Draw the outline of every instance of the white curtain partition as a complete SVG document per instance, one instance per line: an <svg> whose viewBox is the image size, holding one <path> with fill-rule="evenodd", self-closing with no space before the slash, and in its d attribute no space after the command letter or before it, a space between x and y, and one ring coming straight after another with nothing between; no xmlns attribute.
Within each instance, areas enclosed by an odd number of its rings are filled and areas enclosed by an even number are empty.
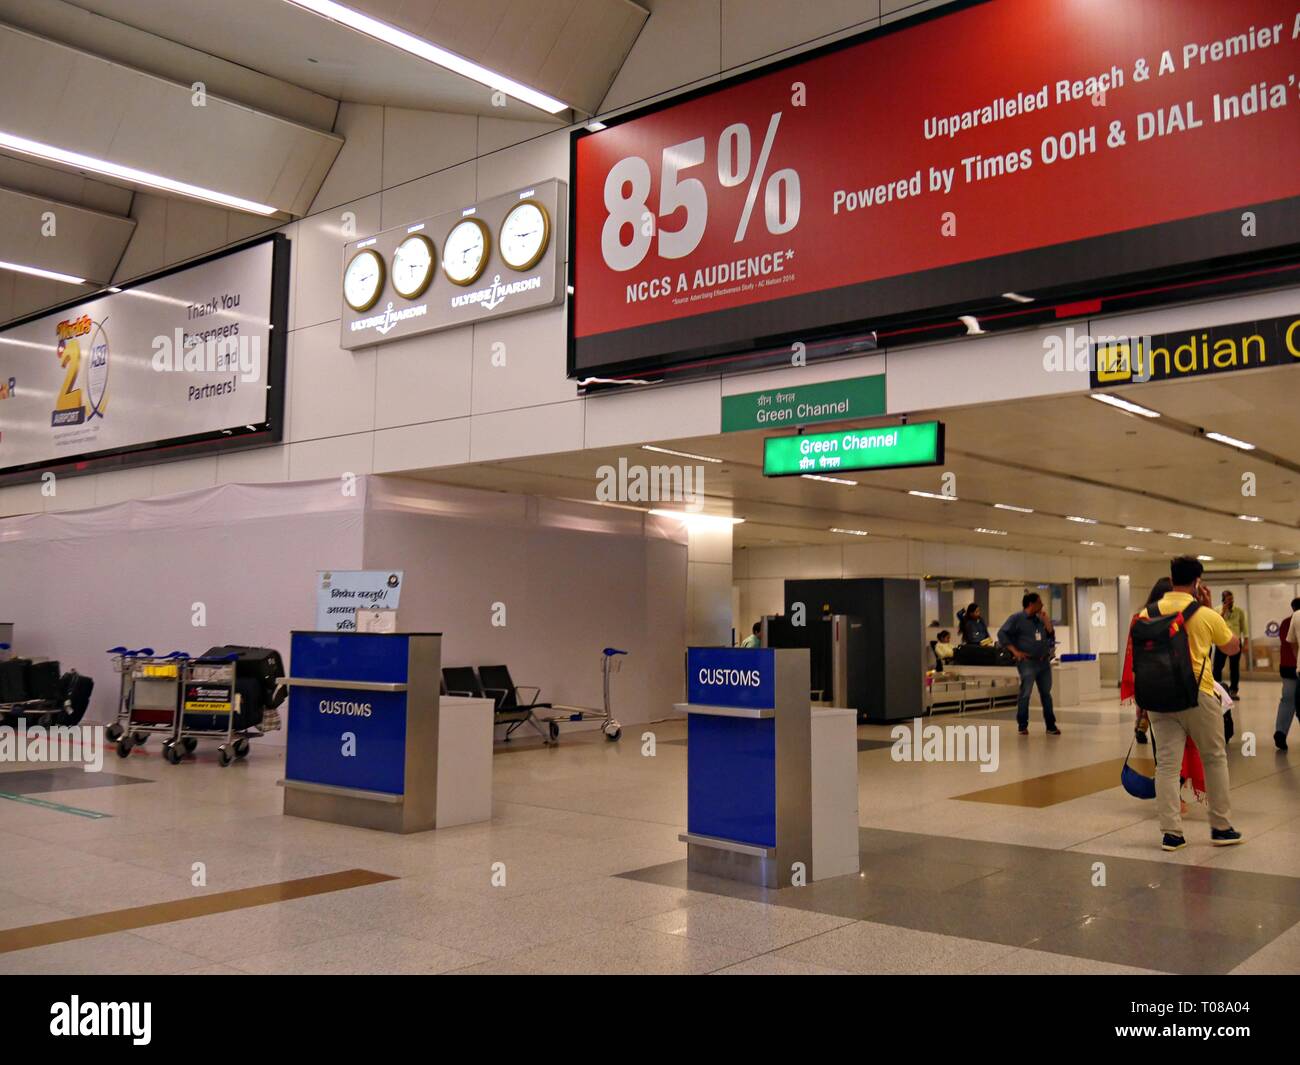
<svg viewBox="0 0 1300 1065"><path fill-rule="evenodd" d="M17 654L51 658L96 678L96 691L88 719L106 723L116 710L117 680L105 650L116 645L197 652L226 643L276 647L288 658L290 631L315 627L315 573L329 569L398 569L406 571L398 626L407 631L443 631L445 665L507 663L518 683L537 684L552 701L592 704L599 701L598 653L607 644L632 651L615 689L619 715L629 723L661 716L680 695L686 600L686 545L677 524L631 511L365 476L345 495L339 479L273 484L238 484L72 512L20 516L0 520L0 621L13 621Z"/></svg>

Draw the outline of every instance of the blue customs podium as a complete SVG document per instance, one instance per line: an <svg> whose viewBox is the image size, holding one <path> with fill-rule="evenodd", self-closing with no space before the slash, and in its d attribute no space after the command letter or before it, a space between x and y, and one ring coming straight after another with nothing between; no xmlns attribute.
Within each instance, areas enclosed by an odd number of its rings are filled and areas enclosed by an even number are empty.
<svg viewBox="0 0 1300 1065"><path fill-rule="evenodd" d="M290 690L283 812L289 815L399 833L427 830L436 826L440 695L440 634L389 634L298 631L292 634L289 684Z"/></svg>
<svg viewBox="0 0 1300 1065"><path fill-rule="evenodd" d="M809 653L807 649L742 648L690 648L687 653L688 702L677 706L688 715L688 805L687 832L678 837L687 844L689 870L770 887L787 886L797 862L801 864L808 880L813 879L812 722L809 687Z"/></svg>

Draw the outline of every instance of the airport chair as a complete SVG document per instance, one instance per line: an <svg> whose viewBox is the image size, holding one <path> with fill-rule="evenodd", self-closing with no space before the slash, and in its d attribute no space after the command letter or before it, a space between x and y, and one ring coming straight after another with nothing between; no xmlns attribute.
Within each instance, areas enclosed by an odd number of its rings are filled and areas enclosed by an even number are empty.
<svg viewBox="0 0 1300 1065"><path fill-rule="evenodd" d="M442 694L475 698L487 698L473 667L443 667L442 672Z"/></svg>
<svg viewBox="0 0 1300 1065"><path fill-rule="evenodd" d="M541 688L534 686L515 686L506 665L486 665L477 668L483 691L494 700L496 723L507 725L505 741L509 741L512 733L523 724L528 723L547 739L547 734L535 716L534 711L543 709L550 710L553 704L539 701Z"/></svg>

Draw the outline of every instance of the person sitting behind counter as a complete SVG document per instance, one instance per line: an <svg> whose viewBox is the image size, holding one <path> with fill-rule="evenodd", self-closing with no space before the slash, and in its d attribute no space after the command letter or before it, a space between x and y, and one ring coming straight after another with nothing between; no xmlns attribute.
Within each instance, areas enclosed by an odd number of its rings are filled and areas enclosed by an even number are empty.
<svg viewBox="0 0 1300 1065"><path fill-rule="evenodd" d="M941 630L938 634L932 646L936 657L940 663L952 659L954 653L954 649L951 640L951 633L947 630Z"/></svg>
<svg viewBox="0 0 1300 1065"><path fill-rule="evenodd" d="M960 640L961 644L988 644L992 642L987 625L983 618L979 604L973 602L963 611L959 612L958 617Z"/></svg>

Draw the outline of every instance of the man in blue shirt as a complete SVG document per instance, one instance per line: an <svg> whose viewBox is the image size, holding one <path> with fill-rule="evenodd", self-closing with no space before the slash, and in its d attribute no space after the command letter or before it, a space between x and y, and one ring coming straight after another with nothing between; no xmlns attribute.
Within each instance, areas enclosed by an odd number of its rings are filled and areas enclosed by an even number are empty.
<svg viewBox="0 0 1300 1065"><path fill-rule="evenodd" d="M1054 628L1050 617L1044 609L1041 598L1037 592L1025 593L1022 601L1023 610L1010 616L998 632L998 643L1009 650L1015 659L1020 681L1017 721L1020 735L1028 735L1029 705L1032 689L1037 685L1042 705L1046 730L1049 735L1061 735L1055 720L1051 695L1052 678L1051 663Z"/></svg>

